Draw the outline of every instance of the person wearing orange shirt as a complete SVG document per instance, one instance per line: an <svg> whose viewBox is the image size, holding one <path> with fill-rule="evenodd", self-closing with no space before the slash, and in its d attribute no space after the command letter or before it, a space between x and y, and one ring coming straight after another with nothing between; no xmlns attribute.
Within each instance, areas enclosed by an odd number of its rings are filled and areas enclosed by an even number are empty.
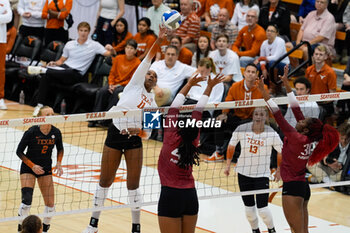
<svg viewBox="0 0 350 233"><path fill-rule="evenodd" d="M107 111L113 106L117 104L119 100L119 94L123 91L125 87L129 82L132 76L141 62L136 56L137 50L137 42L133 39L129 39L126 43L125 50L125 54L116 56L113 60L112 67L108 79L108 84L103 87L97 92L94 106L93 110L94 112ZM88 127L95 127L97 122L96 121L92 121L88 123Z"/></svg>
<svg viewBox="0 0 350 233"><path fill-rule="evenodd" d="M68 27L65 22L65 20L71 11L72 7L73 0L46 0L42 13L42 18L47 20L44 35L45 39L44 40L46 46L52 41L56 40L61 41L65 44L68 40ZM58 9L57 8L55 2L57 3Z"/></svg>
<svg viewBox="0 0 350 233"><path fill-rule="evenodd" d="M309 79L311 83L311 94L315 94L330 93L336 92L337 84L337 76L334 70L328 65L325 62L329 54L327 47L324 45L318 45L315 49L313 56L314 64L306 69L305 77ZM333 101L328 101L324 102L318 102L319 106L324 108L326 112L326 117L331 116L334 112L334 108Z"/></svg>
<svg viewBox="0 0 350 233"><path fill-rule="evenodd" d="M250 63L254 61L259 54L261 45L266 38L266 34L263 28L257 24L258 20L258 13L256 9L252 9L247 12L246 19L248 25L244 27L240 30L237 38L233 46L232 45L232 50L235 51L240 58L240 67L246 67Z"/></svg>
<svg viewBox="0 0 350 233"><path fill-rule="evenodd" d="M125 45L126 47L126 42L133 37L132 33L128 31L128 24L125 18L119 18L116 23L115 30L115 36L112 45L117 54L118 54L124 53Z"/></svg>
<svg viewBox="0 0 350 233"><path fill-rule="evenodd" d="M194 11L197 15L197 16L201 18L201 19L204 18L205 9L206 1L208 0L193 0L193 7Z"/></svg>
<svg viewBox="0 0 350 233"><path fill-rule="evenodd" d="M137 42L138 45L137 50L137 56L141 61L145 57L152 45L156 40L157 38L153 31L150 29L151 23L150 19L146 17L142 17L138 22L138 33L135 34L133 39Z"/></svg>
<svg viewBox="0 0 350 233"><path fill-rule="evenodd" d="M218 15L221 8L225 8L228 10L229 14L229 18L232 18L234 10L234 2L231 0L208 0L206 1L204 17L205 19L204 28L206 28L211 32L213 28L213 26L217 23L218 19Z"/></svg>
<svg viewBox="0 0 350 233"><path fill-rule="evenodd" d="M178 60L179 61L185 64L190 65L191 66L193 53L188 48L184 47L182 47L182 42L181 37L177 36L173 36L173 34L171 31L168 36L168 32L166 40L163 41L159 48L157 52L156 59L156 61L163 60L164 58L166 48L170 45L175 46L178 50L179 51Z"/></svg>
<svg viewBox="0 0 350 233"><path fill-rule="evenodd" d="M216 128L214 132L215 138L215 143L216 149L211 156L204 160L206 162L220 162L224 160L224 154L228 145L224 145L225 139L228 140L231 136L233 131L241 124L251 121L254 108L235 108L232 114L229 109L222 110L222 113L215 119L222 121L222 124L220 128ZM258 74L258 70L257 66L253 63L249 63L245 68L244 75L244 79L238 82L235 82L230 88L226 97L225 101L236 101L240 100L248 102L254 99L261 99L262 95L257 87ZM266 84L264 88L268 91Z"/></svg>

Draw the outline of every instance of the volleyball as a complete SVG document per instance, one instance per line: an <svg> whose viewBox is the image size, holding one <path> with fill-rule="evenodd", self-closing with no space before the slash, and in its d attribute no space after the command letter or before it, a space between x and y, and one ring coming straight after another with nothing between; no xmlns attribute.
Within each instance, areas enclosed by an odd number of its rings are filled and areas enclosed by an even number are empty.
<svg viewBox="0 0 350 233"><path fill-rule="evenodd" d="M168 28L173 30L179 28L181 24L181 16L179 12L175 10L171 10L173 11L168 11L164 13L162 17L162 21L163 25L164 25Z"/></svg>

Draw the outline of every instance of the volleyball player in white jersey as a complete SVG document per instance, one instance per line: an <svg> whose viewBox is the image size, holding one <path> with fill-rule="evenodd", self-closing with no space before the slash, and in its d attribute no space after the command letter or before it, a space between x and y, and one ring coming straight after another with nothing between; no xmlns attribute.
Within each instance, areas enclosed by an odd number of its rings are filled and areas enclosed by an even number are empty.
<svg viewBox="0 0 350 233"><path fill-rule="evenodd" d="M127 178L128 200L130 204L141 204L142 198L139 189L139 183L142 165L143 154L142 141L139 135L142 131L142 123L141 119L129 118L118 118L113 120L113 124L109 128L102 155L101 171L99 184L95 193L93 204L97 207L103 206L108 193L109 188L113 182L123 154L124 154L127 167ZM117 111L142 109L145 107L157 107L154 99L154 95L151 91L157 82L157 76L155 72L149 69L152 60L155 55L159 45L165 36L166 28L160 28L159 37L153 45L146 57L139 66L128 84L125 88L121 97L117 105L111 108L109 111ZM135 206L131 208L132 216L132 232L140 232L140 206ZM94 211L92 215L89 226L84 232L89 233L93 233L97 232L98 221L100 216L101 211Z"/></svg>
<svg viewBox="0 0 350 233"><path fill-rule="evenodd" d="M269 126L264 123L268 121L268 110L264 107L256 107L253 113L253 121L239 126L233 133L227 151L227 165L224 172L227 176L230 174L231 161L235 150L235 146L240 142L241 146L241 154L236 165L236 170L238 174L238 180L240 191L248 191L262 189L269 189L270 159L272 147L278 152L278 156L281 156L282 144L283 144L278 134ZM252 228L252 233L260 233L255 205L257 205L259 215L267 226L269 233L274 233L275 231L271 212L268 207L268 193L261 194L251 195L242 196L246 211L247 218ZM279 170L277 167L276 180L280 179Z"/></svg>

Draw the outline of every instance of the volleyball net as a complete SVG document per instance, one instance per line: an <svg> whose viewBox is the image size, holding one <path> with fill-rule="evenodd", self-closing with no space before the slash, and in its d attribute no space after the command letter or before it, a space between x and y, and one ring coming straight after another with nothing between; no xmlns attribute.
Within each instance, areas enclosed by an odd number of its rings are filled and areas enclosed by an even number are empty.
<svg viewBox="0 0 350 233"><path fill-rule="evenodd" d="M89 212L96 210L105 210L132 207L128 203L128 192L126 187L127 175L127 166L123 157L113 183L110 188L108 198L103 207L94 208L92 200L99 180L102 152L107 133L106 128L87 128L88 122L94 120L105 120L124 117L143 120L144 127L155 128L162 122L161 117L154 122L154 114L166 116L168 108L157 108L132 111L116 112L103 112L43 117L0 120L0 210L0 222L18 220L18 208L21 202L21 184L19 171L22 161L16 156L16 149L25 131L33 125L52 124L61 130L63 139L64 153L62 164L64 172L62 176L53 175L55 190L55 204L56 212L44 216L71 214ZM199 199L207 199L240 195L245 194L272 193L281 191L281 181L277 183L273 181L273 172L270 178L270 189L257 190L240 192L237 180L237 174L233 169L228 177L224 173L226 161L218 163L208 163L202 162L207 155L201 155L200 165L192 167ZM157 167L158 159L162 146L162 142L146 138L143 142L143 163L139 188L143 197L143 206L157 205L161 187ZM205 109L210 112L217 110L265 106L265 100L259 99L208 104ZM317 101L337 101L350 99L350 93L343 92L296 97L300 102L311 103ZM32 214L43 216L44 202L39 188L36 183L31 210ZM350 185L350 181L342 181L329 179L327 183L312 184L310 188ZM282 106L288 103L287 97L274 98L276 103ZM185 105L180 109L184 112L191 112L195 105ZM318 169L319 174L314 174L319 180L324 182L325 173ZM54 167L56 163L56 150L54 149L52 158ZM259 163L268 163L270 168L270 161L259 160ZM311 108L307 112L319 111ZM245 165L255 169L256 165ZM305 104L306 108L311 105Z"/></svg>

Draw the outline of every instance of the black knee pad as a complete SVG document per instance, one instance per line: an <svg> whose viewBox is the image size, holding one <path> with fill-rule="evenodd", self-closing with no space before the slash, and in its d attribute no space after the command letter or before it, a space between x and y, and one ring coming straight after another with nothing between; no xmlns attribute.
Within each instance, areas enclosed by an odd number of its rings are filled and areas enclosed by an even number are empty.
<svg viewBox="0 0 350 233"><path fill-rule="evenodd" d="M27 205L31 205L33 196L33 188L25 187L21 189L22 195L22 203Z"/></svg>

